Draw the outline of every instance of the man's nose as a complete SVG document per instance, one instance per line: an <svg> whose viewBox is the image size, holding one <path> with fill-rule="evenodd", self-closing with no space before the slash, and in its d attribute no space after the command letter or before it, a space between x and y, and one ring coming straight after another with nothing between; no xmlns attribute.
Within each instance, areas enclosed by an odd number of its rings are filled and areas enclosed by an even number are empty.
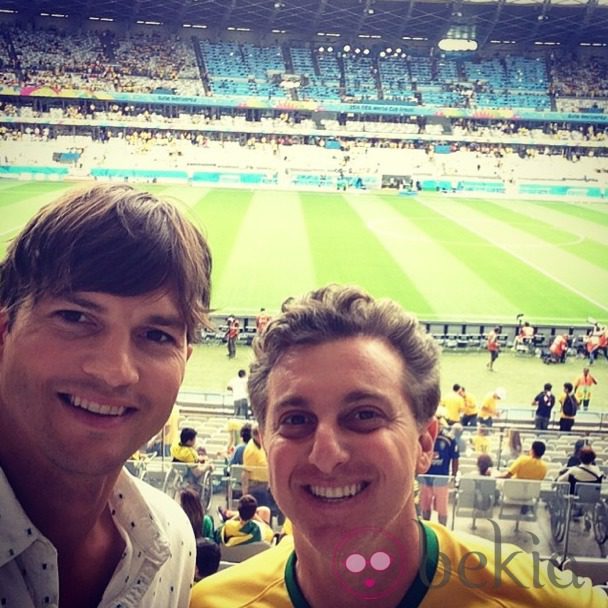
<svg viewBox="0 0 608 608"><path fill-rule="evenodd" d="M139 379L139 370L133 350L133 344L130 336L122 336L117 333L108 335L98 343L96 347L89 352L82 365L83 371L87 374L101 380L107 385L114 388L131 385L137 383Z"/></svg>
<svg viewBox="0 0 608 608"><path fill-rule="evenodd" d="M348 461L350 457L349 452L345 444L345 439L341 430L332 424L326 424L320 423L315 432L312 448L309 457L309 462L317 467L323 474L330 474L338 467Z"/></svg>

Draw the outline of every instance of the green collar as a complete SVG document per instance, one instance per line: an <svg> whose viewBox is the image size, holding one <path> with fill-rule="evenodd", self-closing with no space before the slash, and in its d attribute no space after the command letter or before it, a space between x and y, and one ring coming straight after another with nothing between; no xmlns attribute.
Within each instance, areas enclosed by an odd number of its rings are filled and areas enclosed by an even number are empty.
<svg viewBox="0 0 608 608"><path fill-rule="evenodd" d="M423 553L425 559L411 586L395 608L415 608L420 605L426 594L435 574L438 562L439 545L436 533L431 528L418 521L423 533ZM297 557L293 550L286 563L284 577L290 600L294 608L311 608L301 591L296 578L296 565ZM424 568L424 573L419 572Z"/></svg>

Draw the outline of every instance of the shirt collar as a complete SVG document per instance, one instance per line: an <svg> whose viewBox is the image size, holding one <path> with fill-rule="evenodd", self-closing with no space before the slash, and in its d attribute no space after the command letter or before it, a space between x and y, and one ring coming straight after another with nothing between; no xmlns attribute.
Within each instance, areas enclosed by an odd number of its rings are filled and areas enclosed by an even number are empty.
<svg viewBox="0 0 608 608"><path fill-rule="evenodd" d="M156 517L151 511L141 491L145 492L142 483L135 480L130 474L123 469L108 501L112 516L117 525L130 539L135 551L140 551L150 562L159 566L171 556L168 540L157 523ZM2 508L0 514L0 567L13 560L39 539L51 545L49 540L35 527L19 502L6 476L0 466L0 496L2 496Z"/></svg>
<svg viewBox="0 0 608 608"><path fill-rule="evenodd" d="M33 524L19 503L7 478L0 467L0 496L2 496L2 509L0 513L0 568L17 557L36 541L40 539L48 542L37 528Z"/></svg>

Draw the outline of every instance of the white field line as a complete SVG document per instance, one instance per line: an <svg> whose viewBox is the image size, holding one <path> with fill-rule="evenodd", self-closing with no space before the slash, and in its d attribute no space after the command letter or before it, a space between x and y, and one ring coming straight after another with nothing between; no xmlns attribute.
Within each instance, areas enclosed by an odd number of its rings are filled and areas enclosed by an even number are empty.
<svg viewBox="0 0 608 608"><path fill-rule="evenodd" d="M430 207L437 212L483 238L487 240L489 235L493 235L491 242L495 245L558 284L601 309L608 312L608 306L604 303L575 287L570 283L557 276L521 254L513 247L502 241L497 235L500 235L501 223L497 220L489 220L485 217L481 218L485 224L484 230L477 226L471 221L471 217L463 217L461 213L445 213L451 208L462 212L462 208L455 202L453 207L449 205L447 199L443 199L443 204L437 205L434 200L421 199L421 203ZM524 242L532 237L527 234L522 233L519 241ZM510 232L522 232L514 228L508 227ZM491 231L487 228L493 224L496 229ZM471 215L480 215L470 209ZM603 281L602 277L598 277L599 283ZM598 268L598 274L603 271ZM552 248L548 244L547 249Z"/></svg>

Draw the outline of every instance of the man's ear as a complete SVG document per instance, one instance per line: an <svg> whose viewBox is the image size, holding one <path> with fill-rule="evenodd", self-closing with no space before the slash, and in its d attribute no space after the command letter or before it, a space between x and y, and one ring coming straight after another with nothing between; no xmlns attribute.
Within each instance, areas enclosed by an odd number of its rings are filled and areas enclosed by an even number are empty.
<svg viewBox="0 0 608 608"><path fill-rule="evenodd" d="M424 474L431 465L433 457L435 440L438 433L438 420L433 416L429 421L425 422L421 427L418 438L419 444L419 449L418 460L416 470L416 474Z"/></svg>

